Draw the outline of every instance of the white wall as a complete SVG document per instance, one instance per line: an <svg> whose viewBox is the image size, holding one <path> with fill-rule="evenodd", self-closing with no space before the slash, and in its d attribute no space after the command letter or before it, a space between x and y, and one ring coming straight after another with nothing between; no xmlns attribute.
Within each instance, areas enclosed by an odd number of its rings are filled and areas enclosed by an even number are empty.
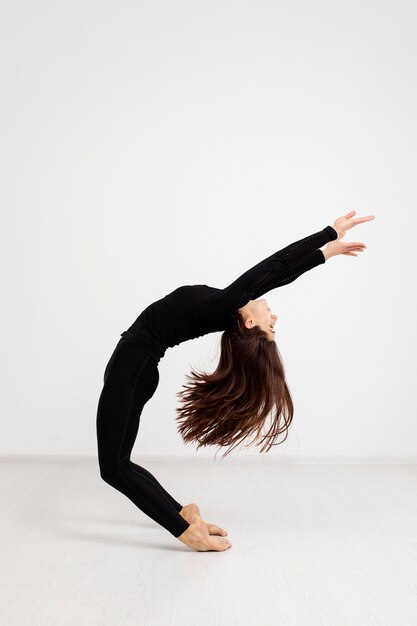
<svg viewBox="0 0 417 626"><path fill-rule="evenodd" d="M2 2L0 18L2 95L1 138L2 372L1 453L96 454L95 419L104 368L120 335L146 305L183 284L204 283L222 287L272 252L331 223L352 208L360 215L375 214L376 220L347 233L345 240L364 241L369 248L358 257L339 256L265 296L280 318L276 336L297 410L287 442L272 449L270 455L413 455L417 454L416 359L416 138L417 82L416 5L412 2L328 2L136 1L16 1ZM142 414L134 455L195 454L195 446L183 444L175 424L176 396L191 366L215 368L219 332L169 349L160 363L160 386ZM217 448L204 448L198 454L212 457ZM257 447L245 451L257 455Z"/></svg>

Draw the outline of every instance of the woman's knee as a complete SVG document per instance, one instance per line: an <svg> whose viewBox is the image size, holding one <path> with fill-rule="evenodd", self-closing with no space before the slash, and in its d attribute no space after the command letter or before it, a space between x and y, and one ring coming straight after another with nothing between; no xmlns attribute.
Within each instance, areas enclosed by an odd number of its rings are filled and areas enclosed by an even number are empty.
<svg viewBox="0 0 417 626"><path fill-rule="evenodd" d="M118 465L116 462L112 463L107 462L105 463L100 463L99 467L100 471L100 475L103 480L111 486L116 487L120 484L120 473Z"/></svg>

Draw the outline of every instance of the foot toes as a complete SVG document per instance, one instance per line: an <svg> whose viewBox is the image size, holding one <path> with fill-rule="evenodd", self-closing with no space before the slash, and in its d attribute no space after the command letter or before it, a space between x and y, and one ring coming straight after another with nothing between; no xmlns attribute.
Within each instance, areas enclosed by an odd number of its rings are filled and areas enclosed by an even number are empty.
<svg viewBox="0 0 417 626"><path fill-rule="evenodd" d="M227 536L227 531L216 525L215 524L207 523L208 531L209 529L209 534L214 535Z"/></svg>

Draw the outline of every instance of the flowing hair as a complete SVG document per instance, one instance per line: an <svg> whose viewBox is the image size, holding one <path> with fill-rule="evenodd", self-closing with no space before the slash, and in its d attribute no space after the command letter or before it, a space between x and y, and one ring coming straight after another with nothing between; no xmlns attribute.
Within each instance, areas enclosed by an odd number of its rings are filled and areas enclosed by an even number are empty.
<svg viewBox="0 0 417 626"><path fill-rule="evenodd" d="M257 324L249 330L244 324L244 320L238 310L232 316L233 323L222 333L220 344L221 350L219 362L215 371L211 374L191 370L191 375L185 375L192 382L183 385L184 389L176 394L181 400L182 406L176 408L178 425L177 429L185 443L198 441L197 451L200 447L209 445L231 446L224 456L250 435L255 433L255 438L244 447L250 447L254 441L260 438L262 429L268 417L271 416L271 425L258 444L267 441L259 452L268 451L274 445L278 445L286 440L294 411L292 399L284 375L284 368L276 342L269 340L266 332ZM274 442L283 431L285 435L281 442Z"/></svg>

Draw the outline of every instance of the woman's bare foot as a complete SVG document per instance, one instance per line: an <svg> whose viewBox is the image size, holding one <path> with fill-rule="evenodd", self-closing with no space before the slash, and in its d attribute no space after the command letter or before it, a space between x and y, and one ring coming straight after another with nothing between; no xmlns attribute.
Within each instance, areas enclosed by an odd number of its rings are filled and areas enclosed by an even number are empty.
<svg viewBox="0 0 417 626"><path fill-rule="evenodd" d="M226 539L215 538L209 534L207 525L202 519L195 519L185 531L177 538L186 545L192 549L198 551L224 551L232 547L232 544Z"/></svg>
<svg viewBox="0 0 417 626"><path fill-rule="evenodd" d="M182 516L191 524L196 520L202 520L200 509L196 503L191 503L186 505L181 509L180 514ZM209 535L214 535L227 536L228 532L223 529L215 524L205 522L208 528Z"/></svg>

